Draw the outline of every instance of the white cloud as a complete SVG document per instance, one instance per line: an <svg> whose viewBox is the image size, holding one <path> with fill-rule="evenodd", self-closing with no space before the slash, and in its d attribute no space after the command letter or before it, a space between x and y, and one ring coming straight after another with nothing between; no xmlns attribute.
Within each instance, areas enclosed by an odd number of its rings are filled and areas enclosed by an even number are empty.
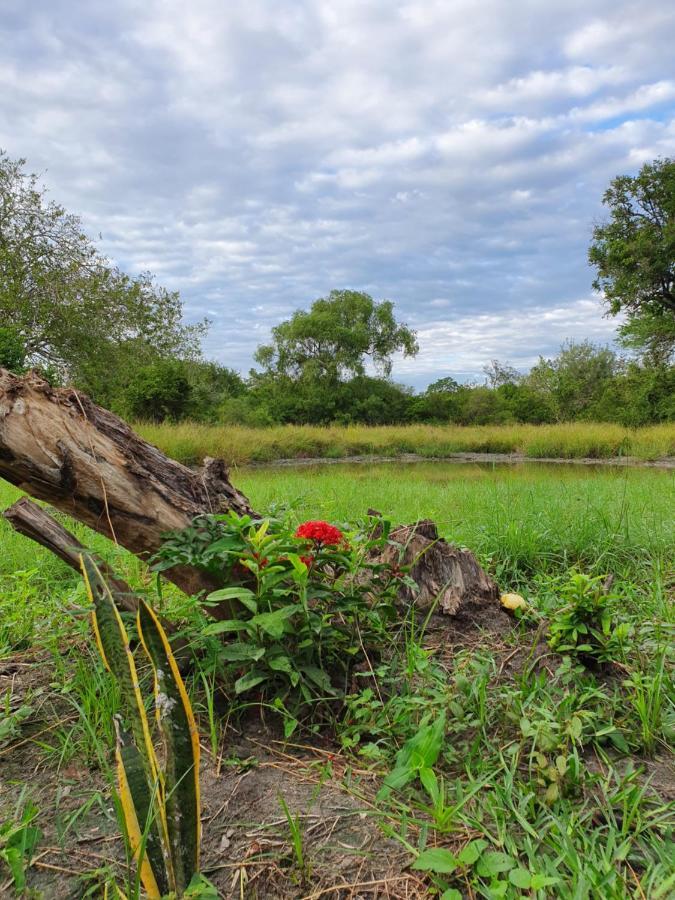
<svg viewBox="0 0 675 900"><path fill-rule="evenodd" d="M450 0L302 0L290 4L251 0L242 6L205 0L74 6L66 0L6 0L3 10L0 110L0 145L42 173L54 197L78 213L111 256L132 272L150 266L168 287L181 289L189 316L207 315L215 321L206 350L228 364L248 370L254 349L277 321L334 287L355 287L395 301L400 315L420 329L422 356L396 365L397 377L433 376L444 367L476 373L491 354L521 361L552 350L568 336L610 339L615 323L603 318L599 301L585 298L592 278L585 256L593 221L602 215L600 199L609 179L659 155L671 155L675 140L675 13L659 0L552 1L548 3ZM508 335L511 322L521 322L514 334L528 345L519 348Z"/></svg>

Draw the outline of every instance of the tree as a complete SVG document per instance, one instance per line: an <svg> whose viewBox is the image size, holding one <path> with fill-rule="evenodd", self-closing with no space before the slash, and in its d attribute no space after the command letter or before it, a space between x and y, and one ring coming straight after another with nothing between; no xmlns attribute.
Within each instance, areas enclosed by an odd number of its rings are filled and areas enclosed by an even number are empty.
<svg viewBox="0 0 675 900"><path fill-rule="evenodd" d="M182 305L178 294L158 287L148 273L131 278L109 262L83 232L80 219L48 199L36 176L24 172L25 159L13 160L0 150L0 320L13 330L22 342L28 364L57 368L63 376L94 392L105 387L113 368L128 371L128 360L172 356L189 357L199 354L199 342L205 325L187 326L182 322Z"/></svg>
<svg viewBox="0 0 675 900"><path fill-rule="evenodd" d="M486 377L486 385L492 389L496 389L505 385L517 385L522 379L522 375L513 367L506 363L501 363L499 360L493 359L483 367L483 371Z"/></svg>
<svg viewBox="0 0 675 900"><path fill-rule="evenodd" d="M137 370L125 393L126 407L130 418L160 422L166 420L176 421L185 417L190 410L191 388L185 369L185 364L181 360L163 359Z"/></svg>
<svg viewBox="0 0 675 900"><path fill-rule="evenodd" d="M450 376L446 376L428 385L425 394L455 393L461 388L458 382Z"/></svg>
<svg viewBox="0 0 675 900"><path fill-rule="evenodd" d="M675 349L675 159L666 158L645 164L636 176L619 176L613 180L603 197L603 202L610 210L610 221L595 226L588 260L598 271L592 286L603 293L611 315L623 313L627 320L619 330L626 344L646 351L657 359L667 360Z"/></svg>
<svg viewBox="0 0 675 900"><path fill-rule="evenodd" d="M4 368L16 374L22 374L25 369L25 349L22 341L18 335L13 329L6 327L0 327L0 368Z"/></svg>
<svg viewBox="0 0 675 900"><path fill-rule="evenodd" d="M526 385L553 403L558 418L564 421L583 419L604 418L600 413L599 403L609 384L623 371L624 363L610 348L596 345L589 341L575 342L570 341L563 345L558 355L552 359L545 359L541 357L525 379Z"/></svg>
<svg viewBox="0 0 675 900"><path fill-rule="evenodd" d="M304 378L333 383L365 374L366 359L371 358L377 370L386 377L390 376L392 364L391 356L401 350L405 356L414 356L418 351L415 333L405 325L397 323L393 314L393 304L388 301L375 302L369 294L348 290L333 290L328 297L316 300L309 311L296 311L291 318L273 328L271 344L259 347L255 359L268 372L298 380Z"/></svg>

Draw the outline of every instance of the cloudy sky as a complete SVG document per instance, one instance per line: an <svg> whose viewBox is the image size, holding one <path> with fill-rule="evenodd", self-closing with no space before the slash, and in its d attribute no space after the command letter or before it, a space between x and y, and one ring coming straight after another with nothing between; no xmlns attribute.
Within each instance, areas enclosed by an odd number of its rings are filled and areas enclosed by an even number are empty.
<svg viewBox="0 0 675 900"><path fill-rule="evenodd" d="M604 319L585 258L593 222L602 217L601 194L614 174L635 172L644 161L675 153L675 7L667 0L481 0L300 0L89 2L70 0L0 0L0 146L42 174L51 196L78 214L109 256L129 271L151 270L165 286L181 290L189 319L207 316L214 322L205 348L208 355L245 372L272 325L334 288L352 287L395 302L398 315L419 331L419 358L397 361L394 377L420 387L444 374L470 378L493 356L524 368L569 337L611 341L617 322Z"/></svg>

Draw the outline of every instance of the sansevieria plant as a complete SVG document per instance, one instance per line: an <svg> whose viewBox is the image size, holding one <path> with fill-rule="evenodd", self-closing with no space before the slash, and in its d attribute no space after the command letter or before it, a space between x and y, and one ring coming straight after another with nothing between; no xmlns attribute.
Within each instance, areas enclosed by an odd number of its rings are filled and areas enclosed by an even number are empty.
<svg viewBox="0 0 675 900"><path fill-rule="evenodd" d="M124 701L126 717L130 724L130 733L126 732L119 717L116 721L116 764L119 793L129 842L139 870L140 878L149 900L157 900L167 894L181 897L199 867L200 831L199 738L191 705L165 632L155 613L142 597L138 597L137 632L153 673L156 729L148 716L128 635L114 593L90 555L82 554L81 565L88 592L93 605L92 622L98 648L105 666L118 681ZM154 744L157 731L161 737L159 754Z"/></svg>

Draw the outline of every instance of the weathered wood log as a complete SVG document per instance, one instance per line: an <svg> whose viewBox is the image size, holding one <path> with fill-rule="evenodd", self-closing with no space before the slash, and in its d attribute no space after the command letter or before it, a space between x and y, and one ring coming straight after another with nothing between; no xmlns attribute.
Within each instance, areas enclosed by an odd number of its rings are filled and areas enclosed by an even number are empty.
<svg viewBox="0 0 675 900"><path fill-rule="evenodd" d="M94 404L87 396L73 389L55 389L35 373L19 378L0 368L0 476L33 496L46 501L143 558L157 552L164 532L185 527L199 514L232 510L240 514L252 512L247 499L230 483L224 461L207 459L198 473L169 458L137 435L122 419ZM189 594L217 587L208 575L189 567L176 567L163 574Z"/></svg>
<svg viewBox="0 0 675 900"><path fill-rule="evenodd" d="M31 539L52 552L73 569L80 572L80 554L85 550L91 554L111 588L119 592L120 605L129 612L137 612L137 599L132 589L112 569L106 562L87 548L71 533L44 509L27 497L23 497L3 512L3 516L17 532Z"/></svg>
<svg viewBox="0 0 675 900"><path fill-rule="evenodd" d="M390 541L379 558L386 563L410 567L410 575L417 585L416 591L403 584L399 594L400 601L407 606L413 605L417 611L425 613L430 611L454 617L475 612L480 608L492 607L498 613L500 592L497 583L484 571L471 551L451 544L439 537L437 527L432 520L423 520L415 524L394 528L389 534Z"/></svg>

